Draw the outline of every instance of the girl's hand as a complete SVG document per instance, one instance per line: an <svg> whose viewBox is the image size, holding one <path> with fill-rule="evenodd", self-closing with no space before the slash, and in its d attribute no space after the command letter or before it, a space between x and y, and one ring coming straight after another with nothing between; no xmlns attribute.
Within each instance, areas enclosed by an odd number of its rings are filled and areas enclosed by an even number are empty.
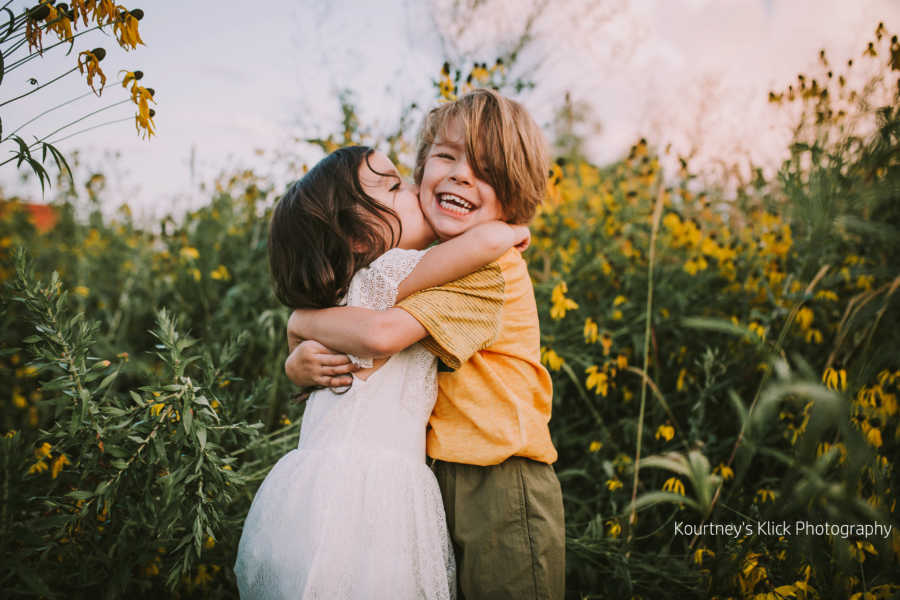
<svg viewBox="0 0 900 600"><path fill-rule="evenodd" d="M529 247L531 238L530 230L527 225L516 225L510 224L515 236L515 243L512 245L520 252L524 252Z"/></svg>
<svg viewBox="0 0 900 600"><path fill-rule="evenodd" d="M313 340L305 340L296 346L285 361L285 373L294 384L303 387L313 386L334 387L348 386L352 384L352 378L349 374L359 369L345 354L338 353Z"/></svg>

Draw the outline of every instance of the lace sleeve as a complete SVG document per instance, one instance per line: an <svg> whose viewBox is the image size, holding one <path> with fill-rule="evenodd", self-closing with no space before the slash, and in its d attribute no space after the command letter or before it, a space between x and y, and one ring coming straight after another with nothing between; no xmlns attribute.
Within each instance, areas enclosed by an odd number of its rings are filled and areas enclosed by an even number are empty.
<svg viewBox="0 0 900 600"><path fill-rule="evenodd" d="M351 281L347 296L347 305L368 308L376 310L383 310L394 306L399 285L413 270L428 250L409 250L394 248L382 255L365 268L358 271ZM364 359L349 354L352 363L364 368L372 367L372 358Z"/></svg>

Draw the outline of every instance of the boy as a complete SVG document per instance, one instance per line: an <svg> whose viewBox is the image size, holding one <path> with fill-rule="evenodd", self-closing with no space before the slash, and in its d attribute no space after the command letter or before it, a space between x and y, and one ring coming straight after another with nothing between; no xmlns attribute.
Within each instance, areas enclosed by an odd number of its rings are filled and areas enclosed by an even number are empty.
<svg viewBox="0 0 900 600"><path fill-rule="evenodd" d="M558 458L549 433L552 389L549 375L540 363L538 317L530 278L521 255L513 248L494 263L452 283L413 294L387 311L339 308L316 311L295 311L289 323L289 336L312 340L361 356L388 356L425 337L423 344L453 371L438 373L438 395L427 433L427 452L433 459L457 560L460 599L497 598L564 598L564 521L560 487L551 464ZM501 219L511 223L528 223L545 194L548 167L541 130L519 104L489 90L479 90L430 111L421 133L414 172L423 213L440 240L452 237L483 221ZM303 342L286 361L286 372L294 383L339 385L347 380L336 376L350 371L314 341Z"/></svg>

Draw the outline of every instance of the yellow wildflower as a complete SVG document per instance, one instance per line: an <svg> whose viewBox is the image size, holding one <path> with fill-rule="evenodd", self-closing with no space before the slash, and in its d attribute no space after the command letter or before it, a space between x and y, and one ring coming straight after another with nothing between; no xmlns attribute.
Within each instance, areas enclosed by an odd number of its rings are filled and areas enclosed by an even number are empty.
<svg viewBox="0 0 900 600"><path fill-rule="evenodd" d="M50 443L44 442L41 446L35 449L34 452L35 457L39 459L44 458L49 458L52 456L51 453L52 447Z"/></svg>
<svg viewBox="0 0 900 600"><path fill-rule="evenodd" d="M588 317L585 322L584 329L584 337L586 343L595 343L599 337L598 326L596 322L592 318Z"/></svg>
<svg viewBox="0 0 900 600"><path fill-rule="evenodd" d="M686 368L682 368L680 371L677 379L676 388L677 391L682 391L685 387L685 380L687 373Z"/></svg>
<svg viewBox="0 0 900 600"><path fill-rule="evenodd" d="M685 488L683 483L678 477L672 477L667 479L662 488L663 490L668 491L679 494L683 496L685 495Z"/></svg>
<svg viewBox="0 0 900 600"><path fill-rule="evenodd" d="M156 403L152 405L151 404L150 411L152 416L158 416L164 407L166 405L163 403Z"/></svg>
<svg viewBox="0 0 900 600"><path fill-rule="evenodd" d="M22 409L26 407L27 403L26 398L18 389L14 389L12 397L14 403L16 407Z"/></svg>
<svg viewBox="0 0 900 600"><path fill-rule="evenodd" d="M663 438L666 442L670 441L674 436L674 428L670 425L660 425L657 430L655 434L655 439Z"/></svg>
<svg viewBox="0 0 900 600"><path fill-rule="evenodd" d="M191 261L195 260L199 258L199 253L197 249L188 245L180 250L180 255L183 259Z"/></svg>
<svg viewBox="0 0 900 600"><path fill-rule="evenodd" d="M140 36L138 30L138 19L137 14L143 15L134 11L122 11L113 25L114 33L118 40L120 46L126 50L136 48L138 44L145 45Z"/></svg>
<svg viewBox="0 0 900 600"><path fill-rule="evenodd" d="M846 372L844 369L836 370L834 368L828 367L823 374L822 379L828 389L837 390L846 390Z"/></svg>
<svg viewBox="0 0 900 600"><path fill-rule="evenodd" d="M83 297L87 297L89 294L89 288L84 286L80 286L73 287L73 292L77 295Z"/></svg>
<svg viewBox="0 0 900 600"><path fill-rule="evenodd" d="M775 501L776 494L773 490L767 489L761 489L756 492L755 499L765 503L768 500Z"/></svg>
<svg viewBox="0 0 900 600"><path fill-rule="evenodd" d="M604 397L606 397L608 390L608 375L604 372L598 372L598 368L596 365L592 365L585 370L588 375L586 382L586 388L589 390L596 388L595 393Z"/></svg>
<svg viewBox="0 0 900 600"><path fill-rule="evenodd" d="M215 280L222 280L227 281L231 279L230 273L225 265L221 264L214 270L210 273L210 277Z"/></svg>
<svg viewBox="0 0 900 600"><path fill-rule="evenodd" d="M45 471L49 468L46 463L42 458L33 464L28 470L28 474L39 473Z"/></svg>
<svg viewBox="0 0 900 600"><path fill-rule="evenodd" d="M200 281L202 278L202 274L199 269L195 268L191 268L189 272L193 278L197 281Z"/></svg>
<svg viewBox="0 0 900 600"><path fill-rule="evenodd" d="M822 343L823 338L821 333L818 329L812 328L806 332L805 339L806 343L813 343L818 344Z"/></svg>
<svg viewBox="0 0 900 600"><path fill-rule="evenodd" d="M810 326L813 321L814 317L814 313L811 309L807 307L802 307L798 312L796 316L796 320L800 325L803 330L807 330Z"/></svg>
<svg viewBox="0 0 900 600"><path fill-rule="evenodd" d="M200 564L197 568L197 574L194 579L194 584L197 585L205 586L214 579L213 574L205 564Z"/></svg>
<svg viewBox="0 0 900 600"><path fill-rule="evenodd" d="M77 60L77 65L80 73L87 73L87 80L88 84L97 96L100 96L107 80L106 76L101 69L98 62L105 57L106 51L100 47L91 51L83 51L79 53ZM94 87L94 76L100 80L99 90Z"/></svg>
<svg viewBox="0 0 900 600"><path fill-rule="evenodd" d="M766 330L763 326L756 322L751 322L748 326L751 332L755 333L760 340L765 340L766 336Z"/></svg>
<svg viewBox="0 0 900 600"><path fill-rule="evenodd" d="M554 350L547 348L541 348L541 362L549 367L550 370L557 371L561 368L565 361L556 354Z"/></svg>
<svg viewBox="0 0 900 600"><path fill-rule="evenodd" d="M624 317L622 311L617 309L612 312L611 318L614 320L620 320Z"/></svg>
<svg viewBox="0 0 900 600"><path fill-rule="evenodd" d="M721 463L712 472L721 474L723 480L727 481L734 477L734 473L732 469L728 466Z"/></svg>
<svg viewBox="0 0 900 600"><path fill-rule="evenodd" d="M618 538L621 534L622 529L620 525L617 520L609 520L606 522L607 528L607 536L614 538Z"/></svg>
<svg viewBox="0 0 900 600"><path fill-rule="evenodd" d="M613 478L606 481L606 486L609 491L615 491L623 487L624 484L617 478Z"/></svg>
<svg viewBox="0 0 900 600"><path fill-rule="evenodd" d="M590 443L589 448L589 452L593 453L599 451L603 446L603 444L599 441L594 440Z"/></svg>
<svg viewBox="0 0 900 600"><path fill-rule="evenodd" d="M53 480L57 477L59 473L65 465L71 464L66 455L61 453L52 463L51 473Z"/></svg>
<svg viewBox="0 0 900 600"><path fill-rule="evenodd" d="M860 275L857 280L856 286L861 289L866 290L871 290L874 279L874 275Z"/></svg>
<svg viewBox="0 0 900 600"><path fill-rule="evenodd" d="M693 562L698 565L702 565L704 555L714 557L715 553L708 549L701 547L694 551L693 556Z"/></svg>
<svg viewBox="0 0 900 600"><path fill-rule="evenodd" d="M865 435L867 443L874 447L879 448L881 447L883 443L880 428L872 427L868 429Z"/></svg>
<svg viewBox="0 0 900 600"><path fill-rule="evenodd" d="M877 555L878 553L870 542L857 540L850 545L850 552L854 559L861 563L864 562L866 553Z"/></svg>
<svg viewBox="0 0 900 600"><path fill-rule="evenodd" d="M699 271L704 270L708 268L708 264L706 260L701 256L699 257L691 258L684 264L683 269L691 275L695 275Z"/></svg>
<svg viewBox="0 0 900 600"><path fill-rule="evenodd" d="M204 548L208 550L213 548L215 545L215 538L209 535L204 543Z"/></svg>
<svg viewBox="0 0 900 600"><path fill-rule="evenodd" d="M564 318L567 311L577 309L578 305L575 301L565 296L565 294L568 290L565 282L561 282L552 290L551 300L553 305L550 312L551 318L556 320Z"/></svg>
<svg viewBox="0 0 900 600"><path fill-rule="evenodd" d="M600 342L603 348L603 352L604 356L608 356L612 345L612 338L608 333L604 332L600 337Z"/></svg>
<svg viewBox="0 0 900 600"><path fill-rule="evenodd" d="M618 306L627 302L627 299L623 296L621 295L617 295L613 302L613 307Z"/></svg>
<svg viewBox="0 0 900 600"><path fill-rule="evenodd" d="M617 367L621 370L625 370L628 366L628 360L626 356L622 354L619 354L616 359Z"/></svg>

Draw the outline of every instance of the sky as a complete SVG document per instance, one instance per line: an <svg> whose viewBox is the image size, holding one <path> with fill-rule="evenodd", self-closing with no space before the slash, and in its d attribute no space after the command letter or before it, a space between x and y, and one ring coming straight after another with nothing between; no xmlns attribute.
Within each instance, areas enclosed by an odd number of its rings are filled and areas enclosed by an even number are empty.
<svg viewBox="0 0 900 600"><path fill-rule="evenodd" d="M339 124L338 92L350 89L363 126L375 133L390 129L410 102L425 108L435 103L432 84L443 61L489 61L513 49L539 0L385 0L377 4L360 1L271 0L261 9L236 0L215 2L160 0L146 4L139 30L146 45L129 52L119 49L108 33L94 32L76 40L72 56L59 47L4 76L0 89L0 102L35 88L28 79L43 83L72 67L76 52L103 45L109 53L101 65L110 79L101 97L83 98L36 121L19 132L27 140L42 136L71 121L128 96L116 82L119 70L143 70L142 84L156 90L156 136L140 140L131 121L101 127L65 140L57 145L70 157L77 157L76 185L82 185L86 172L101 171L108 175L102 203L108 210L128 201L137 216L149 219L194 208L209 200L209 191L200 190L220 173L247 167L272 178L277 188L300 175L287 155L314 162L321 155L297 139L335 132ZM642 135L660 148L670 143L679 154L694 153L697 169L711 168L724 159L776 166L790 139L786 113L775 111L765 100L770 89L780 89L814 66L821 47L836 63L860 57L879 20L892 32L900 28L900 0L571 0L552 3L532 21L532 41L521 49L514 70L537 84L518 96L547 132L566 93L586 107L589 119L583 130L589 157L600 163L618 160ZM77 72L25 98L0 108L4 136L38 113L89 91ZM40 185L9 164L0 167L0 185L5 195L18 194L41 202ZM128 102L90 117L50 139L135 114ZM0 149L4 154L14 146L8 140ZM17 11L32 2L15 1ZM419 120L412 120L412 138Z"/></svg>

